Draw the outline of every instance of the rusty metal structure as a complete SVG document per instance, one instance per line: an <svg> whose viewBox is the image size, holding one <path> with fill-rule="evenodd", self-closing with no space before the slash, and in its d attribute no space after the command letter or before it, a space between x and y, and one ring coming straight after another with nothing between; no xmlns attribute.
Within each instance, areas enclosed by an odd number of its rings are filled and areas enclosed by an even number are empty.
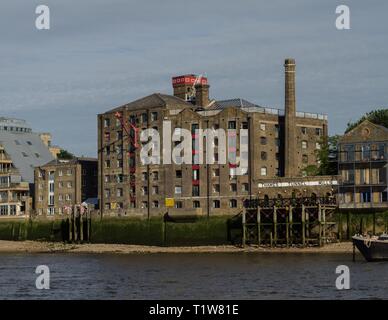
<svg viewBox="0 0 388 320"><path fill-rule="evenodd" d="M295 198L255 199L248 199L244 201L244 210L242 216L242 245L254 245L285 246L300 245L304 246L311 245L316 245L321 246L336 239L334 229L336 224L333 220L333 215L337 207L336 201L335 197L312 197Z"/></svg>

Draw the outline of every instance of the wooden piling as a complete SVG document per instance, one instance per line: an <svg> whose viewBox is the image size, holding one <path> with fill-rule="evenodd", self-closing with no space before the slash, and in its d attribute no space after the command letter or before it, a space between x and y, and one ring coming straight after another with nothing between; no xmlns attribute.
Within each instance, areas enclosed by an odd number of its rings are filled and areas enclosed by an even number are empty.
<svg viewBox="0 0 388 320"><path fill-rule="evenodd" d="M258 207L257 212L257 243L259 247L261 244L261 209L262 208Z"/></svg>
<svg viewBox="0 0 388 320"><path fill-rule="evenodd" d="M242 230L243 228L242 237L242 246L244 247L246 244L246 213L247 212L243 211L242 216Z"/></svg>
<svg viewBox="0 0 388 320"><path fill-rule="evenodd" d="M306 245L305 232L305 207L302 203L302 214L301 212L302 216L301 218L302 220L302 243L304 247Z"/></svg>
<svg viewBox="0 0 388 320"><path fill-rule="evenodd" d="M278 208L274 207L273 216L273 230L274 234L272 235L274 236L273 239L275 245L277 245L277 209Z"/></svg>
<svg viewBox="0 0 388 320"><path fill-rule="evenodd" d="M319 228L318 233L318 242L319 246L322 246L322 225L323 227L322 221L323 223L322 218L321 206L319 203L318 208L318 230Z"/></svg>

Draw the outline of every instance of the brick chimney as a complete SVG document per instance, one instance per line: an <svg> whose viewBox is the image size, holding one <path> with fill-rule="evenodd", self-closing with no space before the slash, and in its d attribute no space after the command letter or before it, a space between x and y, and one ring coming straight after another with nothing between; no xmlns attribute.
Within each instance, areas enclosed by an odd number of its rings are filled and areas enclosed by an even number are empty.
<svg viewBox="0 0 388 320"><path fill-rule="evenodd" d="M198 79L195 74L185 74L187 75L177 76L172 78L173 91L175 96L199 106L207 106L209 102L209 86L207 82L207 78L202 76Z"/></svg>
<svg viewBox="0 0 388 320"><path fill-rule="evenodd" d="M201 79L200 78L200 83L196 84L195 87L196 96L195 100L195 104L196 106L207 107L209 103L209 89L210 85L207 84L207 80L206 83L202 83Z"/></svg>
<svg viewBox="0 0 388 320"><path fill-rule="evenodd" d="M285 177L291 177L299 175L298 166L296 152L297 154L296 135L296 128L295 124L296 112L295 79L295 68L296 64L294 59L286 59L284 64L285 70L285 145L284 155L285 163L284 161L285 169Z"/></svg>

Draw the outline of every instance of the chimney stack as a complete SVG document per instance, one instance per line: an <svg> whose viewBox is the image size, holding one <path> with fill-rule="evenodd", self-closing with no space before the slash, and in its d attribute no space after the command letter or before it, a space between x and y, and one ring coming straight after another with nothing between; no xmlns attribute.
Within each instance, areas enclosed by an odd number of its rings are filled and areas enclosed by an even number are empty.
<svg viewBox="0 0 388 320"><path fill-rule="evenodd" d="M196 106L207 107L209 103L209 89L210 85L207 84L207 80L206 83L202 83L202 78L200 78L199 81L199 83L195 85L195 93L196 91L195 104Z"/></svg>
<svg viewBox="0 0 388 320"><path fill-rule="evenodd" d="M296 112L295 81L295 68L296 64L294 59L286 59L284 64L285 70L285 150L284 154L285 164L285 177L291 177L295 176L299 174L298 170L297 155L296 157L297 152L296 137L296 128L295 124Z"/></svg>

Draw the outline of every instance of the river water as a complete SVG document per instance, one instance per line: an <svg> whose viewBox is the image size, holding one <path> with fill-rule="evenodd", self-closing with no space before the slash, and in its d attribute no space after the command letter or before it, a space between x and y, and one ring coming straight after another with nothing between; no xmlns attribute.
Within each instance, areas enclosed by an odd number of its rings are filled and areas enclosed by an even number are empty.
<svg viewBox="0 0 388 320"><path fill-rule="evenodd" d="M127 255L99 254L0 254L0 299L234 299L357 299L388 298L388 263L366 263L360 256L354 264L350 255L333 254L227 253L208 254L131 254ZM347 265L350 269L350 290L337 290L335 285L336 275L335 270L338 265ZM47 265L50 270L50 290L37 290L35 284L36 277L35 268L39 265Z"/></svg>

